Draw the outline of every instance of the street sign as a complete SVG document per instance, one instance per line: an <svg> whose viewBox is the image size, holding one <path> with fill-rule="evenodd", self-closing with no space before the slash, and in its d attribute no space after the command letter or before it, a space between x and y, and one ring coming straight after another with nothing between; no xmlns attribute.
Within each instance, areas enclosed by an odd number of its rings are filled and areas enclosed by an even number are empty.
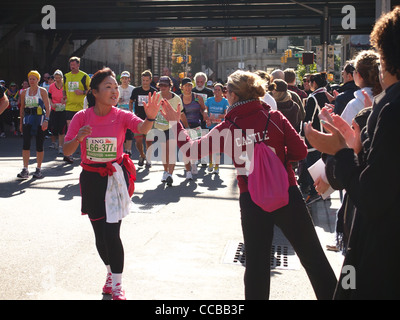
<svg viewBox="0 0 400 320"><path fill-rule="evenodd" d="M204 72L206 73L207 77L209 77L214 73L212 69L210 68L206 68Z"/></svg>

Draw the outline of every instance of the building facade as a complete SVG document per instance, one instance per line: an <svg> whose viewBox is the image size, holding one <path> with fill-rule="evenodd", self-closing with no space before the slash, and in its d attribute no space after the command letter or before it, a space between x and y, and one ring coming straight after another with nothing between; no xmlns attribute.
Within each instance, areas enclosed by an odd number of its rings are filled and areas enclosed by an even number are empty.
<svg viewBox="0 0 400 320"><path fill-rule="evenodd" d="M33 69L38 70L42 75L46 72L51 74L57 69L61 69L64 73L69 72L68 58L73 55L78 55L81 59L81 69L91 75L105 66L110 67L117 75L126 70L131 73L131 84L140 86L140 75L144 70L149 69L155 74L161 75L164 67L171 68L172 46L172 40L166 39L98 39L86 46L86 40L63 40L61 35L44 35L20 31L0 49L0 79L6 80L6 86L11 82L15 82L19 85L25 80L28 72ZM0 26L0 38L10 31L10 27Z"/></svg>
<svg viewBox="0 0 400 320"><path fill-rule="evenodd" d="M298 59L289 59L287 63L282 63L281 58L290 45L289 41L289 37L284 36L282 37L240 37L222 38L217 40L217 61L218 77L224 81L226 81L227 77L233 72L239 69L251 71L262 70L270 72L277 68L281 69L291 67L296 67L298 63Z"/></svg>

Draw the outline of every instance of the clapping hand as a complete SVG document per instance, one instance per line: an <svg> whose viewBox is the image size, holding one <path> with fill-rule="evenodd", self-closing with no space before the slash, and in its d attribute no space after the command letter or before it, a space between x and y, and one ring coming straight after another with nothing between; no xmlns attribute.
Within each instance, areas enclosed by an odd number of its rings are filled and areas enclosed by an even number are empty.
<svg viewBox="0 0 400 320"><path fill-rule="evenodd" d="M319 131L315 130L310 122L304 124L304 131L307 139L310 144L319 151L330 155L334 155L340 150L348 147L346 143L345 139L339 130L334 126L326 121L322 120L323 127L329 132L327 133L323 133Z"/></svg>
<svg viewBox="0 0 400 320"><path fill-rule="evenodd" d="M353 128L343 119L339 116L335 115L331 115L331 121L329 122L322 120L323 127L327 130L328 133L323 133L318 131L313 128L311 123L305 123L304 126L305 135L310 144L319 151L327 154L334 155L343 148L353 148L355 153L359 153L362 148L360 133L360 128L357 123L353 120Z"/></svg>
<svg viewBox="0 0 400 320"><path fill-rule="evenodd" d="M353 151L357 154L361 151L362 147L361 136L361 130L359 126L354 119L351 127L344 119L337 115L333 115L332 117L333 119L333 123L338 130L340 131L346 142L349 148L351 148L355 150Z"/></svg>
<svg viewBox="0 0 400 320"><path fill-rule="evenodd" d="M164 118L168 121L173 121L178 122L180 121L181 111L181 105L179 104L176 111L174 109L166 99L164 99L161 101L161 105L162 107L161 112Z"/></svg>

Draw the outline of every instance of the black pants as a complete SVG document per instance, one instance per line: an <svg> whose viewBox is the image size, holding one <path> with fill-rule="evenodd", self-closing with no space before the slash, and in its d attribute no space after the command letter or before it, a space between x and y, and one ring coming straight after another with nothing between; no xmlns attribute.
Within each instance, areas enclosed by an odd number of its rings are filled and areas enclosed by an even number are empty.
<svg viewBox="0 0 400 320"><path fill-rule="evenodd" d="M317 193L314 186L314 181L309 172L308 169L309 168L318 161L321 157L321 152L317 151L309 151L306 158L301 164L301 168L299 174L299 182L301 186L303 192L307 192L311 196L316 195Z"/></svg>
<svg viewBox="0 0 400 320"><path fill-rule="evenodd" d="M249 192L240 194L240 202L242 225L245 246L246 266L244 279L245 289L245 298L251 300L269 299L270 283L270 258L274 224L279 227L292 245L306 271L318 299L332 299L337 281L336 277L322 249L310 215L299 190L295 185L289 188L289 205L270 213L264 211L252 201Z"/></svg>

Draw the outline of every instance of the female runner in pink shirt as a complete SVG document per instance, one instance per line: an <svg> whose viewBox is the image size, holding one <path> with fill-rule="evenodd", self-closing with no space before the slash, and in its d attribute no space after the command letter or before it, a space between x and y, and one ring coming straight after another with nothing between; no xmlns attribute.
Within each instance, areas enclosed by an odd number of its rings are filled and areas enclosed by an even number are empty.
<svg viewBox="0 0 400 320"><path fill-rule="evenodd" d="M116 108L119 97L118 85L113 71L107 67L95 73L91 80L89 92L87 96L89 108L79 112L73 117L65 137L64 155L72 155L80 144L83 171L80 176L80 184L82 200L82 214L87 214L92 224L96 240L96 246L100 256L107 268L107 276L106 283L103 288L103 294L112 294L113 300L125 300L125 293L121 285L121 280L124 262L124 253L120 235L121 218L125 217L106 204L109 180L113 176L117 176L120 169L122 169L124 179L129 189L128 203L133 191L133 183L135 179L135 171L134 166L130 158L123 155L123 146L126 130L129 129L135 133L145 134L152 128L154 120L160 107L160 103L155 103L156 97L149 95L149 105L145 108L147 119L143 120L139 118L133 113ZM128 194L125 189L116 192ZM121 209L126 210L123 204Z"/></svg>

